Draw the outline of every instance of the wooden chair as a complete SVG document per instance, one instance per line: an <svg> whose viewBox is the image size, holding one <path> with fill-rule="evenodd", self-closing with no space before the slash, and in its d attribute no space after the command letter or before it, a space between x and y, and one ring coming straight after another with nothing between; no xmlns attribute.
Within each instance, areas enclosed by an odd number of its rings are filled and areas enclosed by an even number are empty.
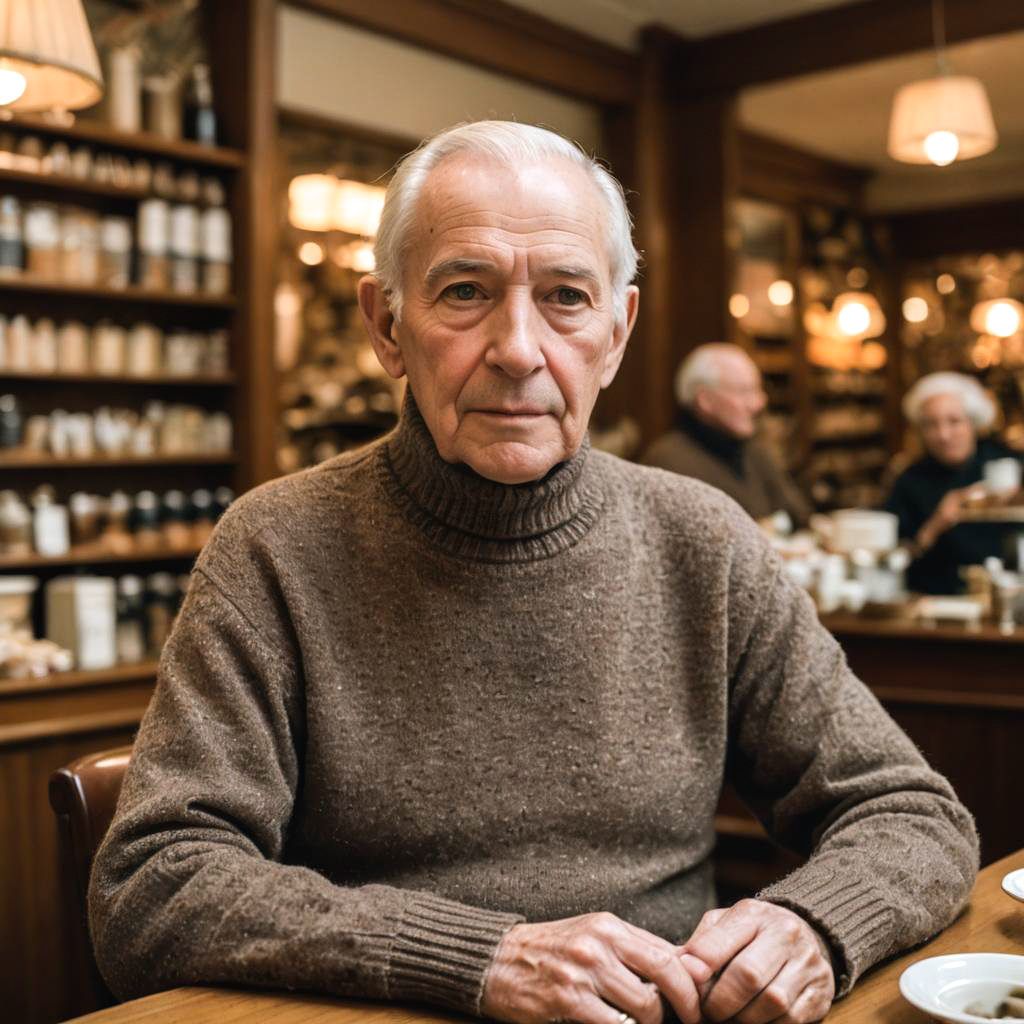
<svg viewBox="0 0 1024 1024"><path fill-rule="evenodd" d="M100 975L94 959L88 931L86 901L90 872L95 854L113 818L125 771L131 757L131 747L122 747L84 756L53 772L49 781L49 800L57 818L61 883L67 926L65 938L65 955L68 988L74 992L77 1015L112 1005L115 1001Z"/></svg>

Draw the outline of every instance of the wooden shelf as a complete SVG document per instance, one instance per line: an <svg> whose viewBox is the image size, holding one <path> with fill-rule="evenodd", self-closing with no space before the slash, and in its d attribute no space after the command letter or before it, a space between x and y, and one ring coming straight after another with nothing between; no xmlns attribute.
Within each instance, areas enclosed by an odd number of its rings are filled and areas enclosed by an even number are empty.
<svg viewBox="0 0 1024 1024"><path fill-rule="evenodd" d="M47 556L34 553L26 555L0 555L0 571L28 571L53 567L124 563L142 563L194 559L202 548L198 544L175 548L162 546L119 553L95 544L71 549L67 554L59 556Z"/></svg>
<svg viewBox="0 0 1024 1024"><path fill-rule="evenodd" d="M59 689L69 689L153 679L157 675L158 662L150 660L143 662L113 666L105 669L56 673L41 677L26 679L0 680L0 696L22 694Z"/></svg>
<svg viewBox="0 0 1024 1024"><path fill-rule="evenodd" d="M61 458L33 453L8 453L0 455L0 470L31 469L64 469L196 465L230 465L237 462L237 456L231 453L139 456L128 455L118 456L95 456L87 458Z"/></svg>
<svg viewBox="0 0 1024 1024"><path fill-rule="evenodd" d="M24 275L15 277L0 279L0 297L5 293L17 295L29 294L74 297L116 302L130 302L172 306L230 309L237 304L234 296L213 295L205 293L180 293L168 291L153 291L133 286L121 289L40 280Z"/></svg>
<svg viewBox="0 0 1024 1024"><path fill-rule="evenodd" d="M153 193L149 190L131 186L122 186L75 177L11 168L0 167L0 187L13 184L29 185L59 192L63 195L73 194L106 198L116 198L131 201L140 201L150 197Z"/></svg>
<svg viewBox="0 0 1024 1024"><path fill-rule="evenodd" d="M0 384L23 382L64 383L105 385L112 384L151 386L200 387L229 387L234 385L237 379L234 373L183 376L162 374L155 376L103 375L87 373L66 373L39 371L8 371L0 369Z"/></svg>
<svg viewBox="0 0 1024 1024"><path fill-rule="evenodd" d="M188 163L235 169L245 166L245 156L241 151L225 147L212 147L185 140L169 140L151 133L124 133L102 124L79 119L73 125L58 125L42 119L27 117L19 117L0 122L0 128L7 128L28 134L36 134L80 143L138 153Z"/></svg>

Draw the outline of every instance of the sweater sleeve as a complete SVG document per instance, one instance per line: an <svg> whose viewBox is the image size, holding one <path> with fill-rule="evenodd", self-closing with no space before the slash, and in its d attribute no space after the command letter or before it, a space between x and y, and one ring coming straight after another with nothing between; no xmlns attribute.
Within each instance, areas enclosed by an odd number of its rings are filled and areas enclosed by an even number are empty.
<svg viewBox="0 0 1024 1024"><path fill-rule="evenodd" d="M810 857L806 864L758 895L798 912L828 938L837 956L838 995L845 994L865 968L929 938L950 923L968 898L978 867L978 842L971 817L942 776L930 769L914 745L849 668L840 646L819 622L811 600L787 578L773 553L756 537L749 536L736 547L733 572L734 606L750 614L731 616L729 628L731 681L728 777L778 842Z"/></svg>
<svg viewBox="0 0 1024 1024"><path fill-rule="evenodd" d="M284 630L258 629L241 609L209 575L198 568L161 662L157 688L137 739L115 818L97 856L90 885L90 922L98 965L113 991L124 999L184 984L225 983L320 991L344 996L420 1001L478 1014L486 969L505 931L522 918L463 905L433 894L378 885L346 888L305 867L281 862L292 809L302 785L303 706L299 662ZM252 596L270 603L272 594Z"/></svg>

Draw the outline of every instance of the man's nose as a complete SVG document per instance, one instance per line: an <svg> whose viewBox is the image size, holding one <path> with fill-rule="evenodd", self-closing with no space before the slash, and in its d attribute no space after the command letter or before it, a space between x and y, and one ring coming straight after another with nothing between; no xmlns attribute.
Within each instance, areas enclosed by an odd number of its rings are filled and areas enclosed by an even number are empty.
<svg viewBox="0 0 1024 1024"><path fill-rule="evenodd" d="M500 370L514 378L526 377L546 363L539 341L542 326L540 314L536 310L530 294L512 291L494 311L489 319L489 342L485 357L486 364Z"/></svg>

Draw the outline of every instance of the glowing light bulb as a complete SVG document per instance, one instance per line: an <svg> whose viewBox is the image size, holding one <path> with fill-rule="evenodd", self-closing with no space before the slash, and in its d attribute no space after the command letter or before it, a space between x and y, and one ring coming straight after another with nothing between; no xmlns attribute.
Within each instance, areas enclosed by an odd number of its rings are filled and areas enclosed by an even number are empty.
<svg viewBox="0 0 1024 1024"><path fill-rule="evenodd" d="M926 320L928 316L929 310L928 304L926 300L918 296L906 298L902 306L903 315L906 321L913 323L920 323Z"/></svg>
<svg viewBox="0 0 1024 1024"><path fill-rule="evenodd" d="M956 289L956 281L952 274L946 273L941 273L936 280L936 288L942 294L950 294Z"/></svg>
<svg viewBox="0 0 1024 1024"><path fill-rule="evenodd" d="M960 147L959 140L955 133L945 130L937 130L928 134L924 141L923 147L926 155L931 162L938 166L945 166L953 162L957 157Z"/></svg>
<svg viewBox="0 0 1024 1024"><path fill-rule="evenodd" d="M987 333L1002 338L1012 337L1019 330L1021 322L1020 314L1017 307L1009 302L997 301L990 306L986 314L985 323Z"/></svg>
<svg viewBox="0 0 1024 1024"><path fill-rule="evenodd" d="M748 298L744 295L740 293L735 293L730 297L728 306L730 314L736 319L740 319L748 313L750 308L750 303Z"/></svg>
<svg viewBox="0 0 1024 1024"><path fill-rule="evenodd" d="M323 262L324 256L324 252L322 247L319 243L311 241L306 241L300 247L298 253L299 259L305 264L309 266L314 266Z"/></svg>
<svg viewBox="0 0 1024 1024"><path fill-rule="evenodd" d="M773 282L768 288L767 292L769 300L773 305L780 307L788 306L792 303L794 296L794 290L792 284L785 280L780 279Z"/></svg>
<svg viewBox="0 0 1024 1024"><path fill-rule="evenodd" d="M857 336L868 330L871 320L870 312L865 304L861 302L848 302L838 312L837 321L840 331L850 336Z"/></svg>
<svg viewBox="0 0 1024 1024"><path fill-rule="evenodd" d="M24 94L27 84L25 77L19 72L9 69L0 69L0 105L10 104L18 99Z"/></svg>

